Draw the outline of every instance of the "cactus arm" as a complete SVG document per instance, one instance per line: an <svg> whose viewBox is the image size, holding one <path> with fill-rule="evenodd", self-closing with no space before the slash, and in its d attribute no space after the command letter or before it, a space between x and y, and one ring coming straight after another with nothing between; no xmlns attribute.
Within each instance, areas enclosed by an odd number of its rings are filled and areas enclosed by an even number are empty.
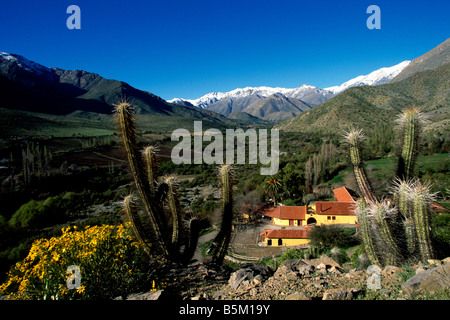
<svg viewBox="0 0 450 320"><path fill-rule="evenodd" d="M376 253L371 230L370 223L367 210L367 205L364 200L359 200L356 205L356 211L360 225L360 230L363 242L364 249L371 264L376 265L381 265L379 261L378 257Z"/></svg>
<svg viewBox="0 0 450 320"><path fill-rule="evenodd" d="M232 168L229 164L221 165L220 171L220 175L222 186L222 220L221 227L213 243L214 248L213 252L213 263L220 264L223 260L227 252L231 237L232 227L233 212L232 208L233 202L232 190L233 184Z"/></svg>
<svg viewBox="0 0 450 320"><path fill-rule="evenodd" d="M156 190L157 166L156 163L155 147L153 146L148 146L144 149L143 153L143 157L144 159L147 176L149 186L151 195L155 196Z"/></svg>
<svg viewBox="0 0 450 320"><path fill-rule="evenodd" d="M173 177L169 177L164 180L168 187L167 197L166 199L168 203L169 210L172 216L172 240L171 240L173 248L176 249L179 247L180 225L181 224L180 220L180 209L178 192L175 180Z"/></svg>
<svg viewBox="0 0 450 320"><path fill-rule="evenodd" d="M382 240L385 245L385 249L386 265L396 265L401 258L401 252L398 246L388 222L394 217L391 217L397 213L396 208L391 208L385 203L374 203L370 205L373 211L380 235Z"/></svg>
<svg viewBox="0 0 450 320"><path fill-rule="evenodd" d="M124 198L123 203L123 209L128 219L131 223L131 227L134 235L139 242L143 247L144 251L147 255L150 255L150 237L142 237L148 234L144 231L145 229L137 213L137 209L133 199L132 195L129 195Z"/></svg>
<svg viewBox="0 0 450 320"><path fill-rule="evenodd" d="M416 183L416 184L412 191L411 195L411 199L413 203L414 209L414 223L416 230L419 248L422 259L423 262L434 257L434 253L432 245L430 232L431 228L430 224L429 207L430 201L433 199L434 195L430 193L430 185L424 185L420 183Z"/></svg>
<svg viewBox="0 0 450 320"><path fill-rule="evenodd" d="M376 200L369 182L363 167L363 163L361 155L361 141L364 137L362 131L353 129L349 132L345 134L344 138L346 139L349 145L350 157L351 162L354 168L354 172L357 183L361 193L367 202L375 202Z"/></svg>

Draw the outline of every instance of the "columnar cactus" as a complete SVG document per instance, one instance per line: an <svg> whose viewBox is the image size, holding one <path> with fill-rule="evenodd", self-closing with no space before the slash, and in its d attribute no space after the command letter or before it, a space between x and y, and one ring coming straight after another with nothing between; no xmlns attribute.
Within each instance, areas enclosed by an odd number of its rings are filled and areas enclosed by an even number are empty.
<svg viewBox="0 0 450 320"><path fill-rule="evenodd" d="M134 118L132 105L125 101L119 103L116 107L116 113L118 125L122 138L123 145L125 149L138 193L149 223L142 223L136 203L131 195L124 198L123 207L128 219L132 222L132 227L137 239L142 243L145 251L150 255L155 253L156 249L162 260L188 263L195 251L199 233L198 221L194 218L190 220L187 235L182 232L182 217L176 180L173 176L166 177L162 183L157 182L157 173L156 150L153 146L146 147L142 153L138 151ZM223 217L222 226L219 232L218 250L214 257L214 262L218 263L222 261L227 251L231 235L232 211L232 171L230 165L223 165L221 169L222 188L223 192ZM164 207L167 207L171 218L171 229L167 220ZM184 242L184 252L180 252L182 242Z"/></svg>
<svg viewBox="0 0 450 320"><path fill-rule="evenodd" d="M361 155L361 143L364 136L361 130L352 129L347 133L343 136L349 145L350 153L350 158L354 168L354 172L356 180L358 184L359 189L366 201L371 202L375 202L376 200L371 187L368 179L364 170L363 163Z"/></svg>
<svg viewBox="0 0 450 320"><path fill-rule="evenodd" d="M426 261L434 257L434 253L430 235L431 230L430 215L430 202L434 200L435 194L431 193L429 184L423 184L416 180L410 194L410 201L412 202L414 210L414 223L417 237L418 245L422 261Z"/></svg>
<svg viewBox="0 0 450 320"><path fill-rule="evenodd" d="M230 242L232 229L233 211L233 197L232 191L234 180L233 171L231 165L227 164L220 167L219 174L221 179L222 197L222 220L221 227L217 235L212 244L210 250L213 254L212 262L218 264L222 263L227 251Z"/></svg>
<svg viewBox="0 0 450 320"><path fill-rule="evenodd" d="M394 182L393 188L394 200L395 205L398 209L399 213L402 215L405 234L406 250L411 255L416 253L417 247L417 243L415 227L414 220L414 213L413 208L410 203L410 196L413 185L413 181L411 180L406 181L396 178Z"/></svg>
<svg viewBox="0 0 450 320"><path fill-rule="evenodd" d="M379 234L383 244L384 249L385 263L388 265L394 265L398 264L401 260L401 251L398 244L399 240L395 238L394 233L391 226L392 222L396 220L396 216L398 212L396 208L390 206L388 202L384 201L380 202L369 203L369 212L374 216L376 224L377 230Z"/></svg>
<svg viewBox="0 0 450 320"><path fill-rule="evenodd" d="M405 180L409 179L413 177L414 171L415 162L418 152L418 147L419 135L421 128L421 124L423 121L423 116L420 112L418 108L412 108L404 110L403 114L396 121L402 126L403 136L402 152L399 158L397 176Z"/></svg>
<svg viewBox="0 0 450 320"><path fill-rule="evenodd" d="M382 256L385 264L399 264L404 256L404 252L408 253L410 258L414 258L417 252L420 254L420 259L425 262L434 256L431 237L430 216L430 203L435 195L430 192L430 184L425 185L412 179L417 151L420 125L424 118L417 108L412 108L404 111L398 122L402 124L403 134L402 152L399 157L398 176L394 182L393 192L394 200L394 205L387 202L377 202L370 190L366 186L367 178L362 170L362 162L359 151L362 134L360 130L353 130L345 135L350 147L350 157L355 170L355 176L364 199L359 201L354 212L358 215L365 250L372 264L380 264L376 254ZM402 221L403 228L399 228L396 224L399 217ZM403 242L407 243L405 249ZM374 219L369 219L369 214Z"/></svg>
<svg viewBox="0 0 450 320"><path fill-rule="evenodd" d="M122 138L123 145L127 154L128 160L135 182L136 187L151 226L155 235L155 240L156 244L161 251L163 258L169 258L169 250L166 239L164 235L165 224L162 219L163 215L158 212L160 207L151 191L150 185L143 165L141 155L138 149L136 135L135 121L133 115L133 108L131 104L127 102L121 102L116 107L116 115L118 124ZM130 218L134 215L130 212L126 211ZM139 228L135 228L139 232Z"/></svg>
<svg viewBox="0 0 450 320"><path fill-rule="evenodd" d="M364 249L371 264L376 265L381 265L375 248L372 236L371 223L369 219L369 214L367 206L365 200L359 199L355 207L355 212L358 217L358 219L360 226L360 232L362 236L362 240Z"/></svg>

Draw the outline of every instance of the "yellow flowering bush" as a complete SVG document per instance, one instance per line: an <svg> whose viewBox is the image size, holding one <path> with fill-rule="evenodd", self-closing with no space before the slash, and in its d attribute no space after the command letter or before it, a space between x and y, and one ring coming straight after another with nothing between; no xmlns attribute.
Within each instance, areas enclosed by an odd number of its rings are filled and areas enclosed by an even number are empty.
<svg viewBox="0 0 450 320"><path fill-rule="evenodd" d="M87 227L83 230L79 230L75 227L62 228L62 236L34 241L27 257L13 266L9 272L7 281L0 286L0 295L8 294L9 299L102 299L116 297L136 288L138 281L142 280L144 260L138 243L134 241L128 224L116 226L107 225ZM70 285L75 275L67 272L69 266L79 266L78 283L77 287Z"/></svg>

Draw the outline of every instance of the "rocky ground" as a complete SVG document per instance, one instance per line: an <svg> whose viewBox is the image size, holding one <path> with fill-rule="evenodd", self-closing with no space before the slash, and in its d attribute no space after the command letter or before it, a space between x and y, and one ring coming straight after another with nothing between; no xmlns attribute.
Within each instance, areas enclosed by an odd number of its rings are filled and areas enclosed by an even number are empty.
<svg viewBox="0 0 450 320"><path fill-rule="evenodd" d="M253 263L242 265L238 270L230 270L225 267L215 268L202 264L198 264L184 268L175 265L167 266L160 274L164 275L160 279L168 284L163 290L131 295L127 299L145 300L162 299L166 297L188 300L325 300L381 299L386 300L411 299L450 299L450 257L443 260L432 260L426 265L420 264L409 267L407 270L393 266L373 270L349 269L326 256L320 258L308 260L286 260L274 271L265 265Z"/></svg>

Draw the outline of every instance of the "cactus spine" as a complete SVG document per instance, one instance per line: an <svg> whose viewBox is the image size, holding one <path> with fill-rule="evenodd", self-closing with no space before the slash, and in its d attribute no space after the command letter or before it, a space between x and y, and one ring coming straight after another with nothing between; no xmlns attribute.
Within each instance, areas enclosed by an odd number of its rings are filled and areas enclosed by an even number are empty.
<svg viewBox="0 0 450 320"><path fill-rule="evenodd" d="M397 176L405 180L409 179L413 177L415 162L417 156L418 150L418 144L420 128L421 123L423 118L420 113L418 108L411 108L404 111L397 121L402 125L403 129L403 140L402 151L399 159Z"/></svg>
<svg viewBox="0 0 450 320"><path fill-rule="evenodd" d="M401 257L401 252L396 240L394 237L394 233L390 226L391 222L394 221L398 212L396 208L390 207L387 202L383 201L384 202L369 203L369 209L374 216L376 221L377 229L379 233L385 248L385 263L388 265L396 265L400 261Z"/></svg>
<svg viewBox="0 0 450 320"><path fill-rule="evenodd" d="M368 180L363 167L363 162L361 156L361 142L364 136L361 130L354 129L347 132L344 136L349 145L351 162L354 168L354 172L355 176L359 189L366 201L371 202L375 202L376 200L371 187Z"/></svg>
<svg viewBox="0 0 450 320"><path fill-rule="evenodd" d="M435 194L430 193L430 185L420 183L418 180L414 185L410 196L413 203L414 211L414 223L416 231L419 249L422 261L425 262L429 259L433 258L434 254L430 234L431 227L430 224L430 203L434 198Z"/></svg>
<svg viewBox="0 0 450 320"><path fill-rule="evenodd" d="M414 220L414 212L411 204L410 203L410 195L413 183L412 180L405 181L398 178L395 179L393 189L394 197L394 201L397 208L399 212L402 216L405 233L406 249L409 254L415 254L417 247L417 243L415 227Z"/></svg>
<svg viewBox="0 0 450 320"><path fill-rule="evenodd" d="M231 237L232 228L233 210L233 202L232 191L234 179L232 167L228 164L225 164L220 167L220 173L222 192L222 218L221 227L215 239L214 240L210 249L213 253L212 262L216 264L221 264L227 252Z"/></svg>
<svg viewBox="0 0 450 320"><path fill-rule="evenodd" d="M357 217L358 215L358 220L360 224L360 232L361 232L364 249L371 264L376 265L381 265L378 258L373 241L372 236L367 205L365 201L361 199L362 200L358 200L355 209Z"/></svg>
<svg viewBox="0 0 450 320"><path fill-rule="evenodd" d="M144 149L143 154L148 182L151 194L154 195L156 194L156 183L157 173L156 152L156 148L153 146L148 146Z"/></svg>

